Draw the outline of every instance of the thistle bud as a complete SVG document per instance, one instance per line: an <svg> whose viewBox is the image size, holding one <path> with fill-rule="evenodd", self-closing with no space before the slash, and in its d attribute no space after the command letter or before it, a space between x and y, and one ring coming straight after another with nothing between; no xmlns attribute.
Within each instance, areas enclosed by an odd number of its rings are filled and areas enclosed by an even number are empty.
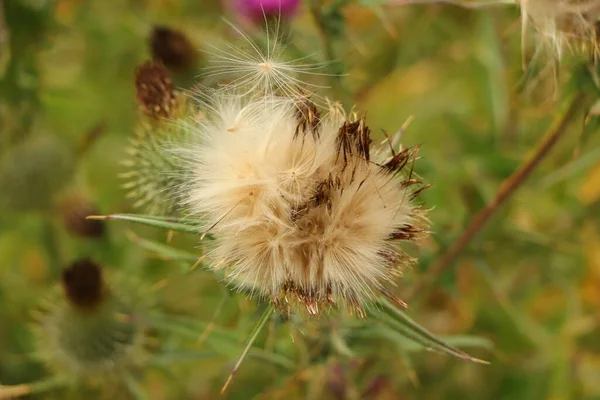
<svg viewBox="0 0 600 400"><path fill-rule="evenodd" d="M150 34L149 41L149 45L152 57L154 61L160 62L171 71L180 72L186 71L194 68L199 55L197 49L183 32L164 26L154 26Z"/></svg>
<svg viewBox="0 0 600 400"><path fill-rule="evenodd" d="M171 79L163 64L157 62L149 61L138 66L136 70L135 83L137 94L137 98L141 111L145 114L153 118L168 117L171 115L177 104L175 88Z"/></svg>
<svg viewBox="0 0 600 400"><path fill-rule="evenodd" d="M73 263L70 267L62 272L61 281L65 295L68 300L73 307L81 309L92 309L100 304L104 295L105 289L102 274L100 267L88 259L82 259Z"/></svg>
<svg viewBox="0 0 600 400"><path fill-rule="evenodd" d="M100 238L104 233L105 227L103 221L86 219L87 216L99 214L97 208L86 199L80 196L72 196L62 200L59 207L60 215L65 227L71 234L85 238Z"/></svg>
<svg viewBox="0 0 600 400"><path fill-rule="evenodd" d="M138 364L143 356L143 344L144 332L138 317L141 310L140 303L133 300L134 291L110 287L104 280L101 268L90 259L80 259L63 271L61 282L63 296L52 301L52 306L42 318L41 323L37 330L39 345L38 356L50 366L80 377L94 377L115 374L121 369Z"/></svg>

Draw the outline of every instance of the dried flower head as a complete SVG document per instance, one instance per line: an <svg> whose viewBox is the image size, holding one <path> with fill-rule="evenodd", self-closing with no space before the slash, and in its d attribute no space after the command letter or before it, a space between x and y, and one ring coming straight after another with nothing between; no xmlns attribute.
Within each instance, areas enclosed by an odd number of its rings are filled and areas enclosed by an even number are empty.
<svg viewBox="0 0 600 400"><path fill-rule="evenodd" d="M136 68L135 84L137 93L137 98L141 111L148 116L156 118L171 116L177 104L175 88L169 75L164 66L160 62L147 61Z"/></svg>
<svg viewBox="0 0 600 400"><path fill-rule="evenodd" d="M61 282L64 295L53 298L49 301L47 312L40 316L40 325L36 327L38 342L38 357L50 367L77 377L93 378L117 376L121 369L136 365L142 361L145 355L144 346L144 330L138 316L143 310L141 296L136 297L137 290L125 289L123 283L110 285L104 281L101 267L88 259L80 259L63 271Z"/></svg>
<svg viewBox="0 0 600 400"><path fill-rule="evenodd" d="M385 286L413 261L397 245L397 241L415 240L426 226L423 211L412 202L422 184L411 171L417 149L387 150L373 147L369 129L364 117L348 116L337 106L332 106L327 115L322 116L308 100L260 97L247 100L222 97L217 100L211 115L193 130L202 140L195 150L195 180L187 200L189 208L201 217L206 231L211 231L216 238L210 252L213 270L225 270L227 279L239 287L259 294L285 310L294 301L301 303L311 315L316 315L329 304L343 303L361 316L366 315L363 308L377 291L391 296Z"/></svg>
<svg viewBox="0 0 600 400"><path fill-rule="evenodd" d="M199 54L196 48L184 33L178 30L165 26L154 26L150 34L149 41L150 49L153 60L160 62L170 70L179 72L189 70L194 67Z"/></svg>
<svg viewBox="0 0 600 400"><path fill-rule="evenodd" d="M520 4L522 11L523 37L525 41L528 24L531 23L544 41L549 44L553 51L559 58L565 49L569 49L577 45L591 45L593 50L597 50L596 36L597 32L596 25L600 17L600 1L596 0L521 0Z"/></svg>

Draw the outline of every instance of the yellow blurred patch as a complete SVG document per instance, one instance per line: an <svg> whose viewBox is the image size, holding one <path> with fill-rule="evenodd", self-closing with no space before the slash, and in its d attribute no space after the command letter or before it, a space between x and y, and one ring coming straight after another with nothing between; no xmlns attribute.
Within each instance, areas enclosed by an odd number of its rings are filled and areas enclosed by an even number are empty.
<svg viewBox="0 0 600 400"><path fill-rule="evenodd" d="M368 8L362 6L356 5L349 5L343 9L344 20L348 27L353 30L357 30L372 29L374 24L378 22L376 15Z"/></svg>
<svg viewBox="0 0 600 400"><path fill-rule="evenodd" d="M539 295L534 298L530 306L530 311L536 320L544 320L552 317L556 314L557 310L563 310L566 299L565 293L561 288L549 287L541 289Z"/></svg>
<svg viewBox="0 0 600 400"><path fill-rule="evenodd" d="M582 184L579 189L579 197L582 202L587 205L594 203L600 199L600 163L598 163L590 168Z"/></svg>
<svg viewBox="0 0 600 400"><path fill-rule="evenodd" d="M59 0L56 6L56 16L58 20L62 23L68 23L72 22L74 16L77 8L81 2L81 0Z"/></svg>
<svg viewBox="0 0 600 400"><path fill-rule="evenodd" d="M23 258L25 272L30 281L41 282L45 280L47 276L48 272L48 264L46 259L44 255L40 252L36 250L29 250Z"/></svg>
<svg viewBox="0 0 600 400"><path fill-rule="evenodd" d="M581 287L581 295L584 302L594 307L600 307L600 236L592 223L587 223L583 230L582 235L583 254L585 258L586 270L586 274Z"/></svg>

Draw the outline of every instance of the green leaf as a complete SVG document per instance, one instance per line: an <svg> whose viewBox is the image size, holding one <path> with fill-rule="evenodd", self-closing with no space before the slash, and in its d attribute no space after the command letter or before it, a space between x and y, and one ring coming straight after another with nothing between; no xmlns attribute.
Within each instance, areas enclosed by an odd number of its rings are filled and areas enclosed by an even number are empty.
<svg viewBox="0 0 600 400"><path fill-rule="evenodd" d="M386 298L378 300L384 308L375 314L379 321L397 333L421 345L426 348L469 361L488 364L488 362L473 357L436 336L417 323Z"/></svg>
<svg viewBox="0 0 600 400"><path fill-rule="evenodd" d="M129 214L112 214L110 215L88 216L87 219L104 220L118 220L132 222L155 227L162 229L191 234L199 235L203 238L212 239L211 235L206 233L197 226L193 225L188 221L184 221L176 218L168 217L154 217L145 215Z"/></svg>
<svg viewBox="0 0 600 400"><path fill-rule="evenodd" d="M142 238L127 230L126 234L131 241L149 252L163 256L170 260L187 261L195 263L199 261L203 257L183 250L177 249L165 244Z"/></svg>

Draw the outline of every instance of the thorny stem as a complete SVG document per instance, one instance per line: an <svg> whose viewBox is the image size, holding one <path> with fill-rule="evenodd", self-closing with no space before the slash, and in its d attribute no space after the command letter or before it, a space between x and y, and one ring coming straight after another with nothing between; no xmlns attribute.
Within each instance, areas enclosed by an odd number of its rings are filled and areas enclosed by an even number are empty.
<svg viewBox="0 0 600 400"><path fill-rule="evenodd" d="M245 357L265 325L275 310L275 306L270 302L269 305L254 328L254 329L249 339L247 344L230 374L227 380L221 390L221 396L225 393L231 382L235 374L239 368Z"/></svg>
<svg viewBox="0 0 600 400"><path fill-rule="evenodd" d="M507 179L503 182L494 199L482 210L476 215L469 226L454 244L430 268L426 274L413 288L406 298L410 300L417 294L422 293L424 288L434 282L436 277L451 265L470 241L507 199L520 187L553 147L565 132L567 127L585 101L584 93L579 93L573 97L567 110L564 114L556 118L544 138L539 144L533 155L522 163L518 169Z"/></svg>
<svg viewBox="0 0 600 400"><path fill-rule="evenodd" d="M0 385L0 400L8 399L12 399L25 396L32 394L45 392L62 387L67 385L69 382L65 376L58 376L50 378L26 384L13 385L7 386Z"/></svg>

